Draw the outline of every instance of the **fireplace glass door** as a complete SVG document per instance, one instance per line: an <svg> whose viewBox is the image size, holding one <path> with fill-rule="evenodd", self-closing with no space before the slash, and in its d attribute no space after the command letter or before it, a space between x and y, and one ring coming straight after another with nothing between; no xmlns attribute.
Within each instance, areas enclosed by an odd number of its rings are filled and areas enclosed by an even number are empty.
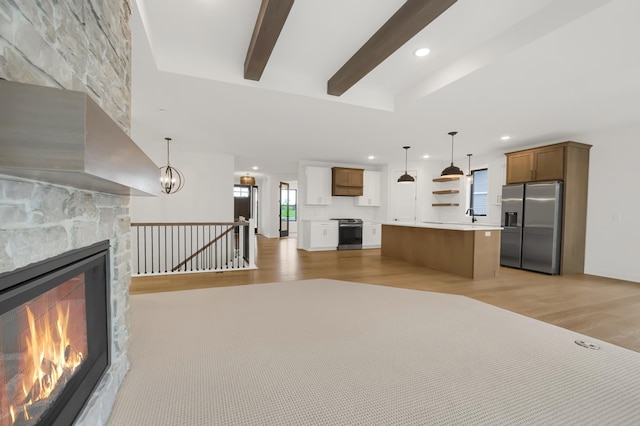
<svg viewBox="0 0 640 426"><path fill-rule="evenodd" d="M88 353L87 340L84 273L75 277L20 306L0 316L0 382L5 383L4 389L0 389L0 398L3 416L0 425L35 424L60 393Z"/></svg>
<svg viewBox="0 0 640 426"><path fill-rule="evenodd" d="M70 424L82 407L108 363L108 341L106 295L106 252L86 257L59 268L55 262L43 269L41 265L36 265L35 272L28 268L10 276L0 275L0 282L5 288L0 294L0 426L15 426L45 424ZM86 382L91 376L95 380L90 386ZM55 268L41 275L49 267Z"/></svg>

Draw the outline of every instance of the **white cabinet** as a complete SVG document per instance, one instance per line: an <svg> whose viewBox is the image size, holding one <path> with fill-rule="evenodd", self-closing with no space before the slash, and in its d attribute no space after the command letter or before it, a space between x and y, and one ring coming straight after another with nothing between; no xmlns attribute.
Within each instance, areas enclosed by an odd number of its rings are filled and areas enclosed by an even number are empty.
<svg viewBox="0 0 640 426"><path fill-rule="evenodd" d="M365 170L363 178L363 195L356 198L355 205L360 206L380 206L381 180L381 172L375 171Z"/></svg>
<svg viewBox="0 0 640 426"><path fill-rule="evenodd" d="M362 243L364 248L374 248L381 247L381 224L376 224L368 222L363 223Z"/></svg>
<svg viewBox="0 0 640 426"><path fill-rule="evenodd" d="M306 205L331 205L331 186L332 172L330 168L324 167L309 166L305 168L306 180Z"/></svg>
<svg viewBox="0 0 640 426"><path fill-rule="evenodd" d="M303 233L304 249L309 251L318 250L336 250L338 245L338 221L303 221Z"/></svg>

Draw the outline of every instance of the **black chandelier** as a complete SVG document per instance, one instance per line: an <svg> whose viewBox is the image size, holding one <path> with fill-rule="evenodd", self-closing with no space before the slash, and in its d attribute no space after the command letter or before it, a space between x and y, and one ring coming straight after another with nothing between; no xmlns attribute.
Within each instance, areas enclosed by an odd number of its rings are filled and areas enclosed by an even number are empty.
<svg viewBox="0 0 640 426"><path fill-rule="evenodd" d="M184 185L185 179L183 173L176 168L170 165L169 156L169 143L172 139L167 137L165 139L167 143L167 165L163 167L160 167L160 178L161 188L164 193L169 194L173 194L179 191Z"/></svg>

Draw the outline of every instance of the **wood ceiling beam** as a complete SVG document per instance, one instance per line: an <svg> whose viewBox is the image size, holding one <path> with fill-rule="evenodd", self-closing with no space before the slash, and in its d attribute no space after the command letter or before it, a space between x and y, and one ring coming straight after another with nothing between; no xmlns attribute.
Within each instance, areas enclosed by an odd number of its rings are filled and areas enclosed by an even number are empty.
<svg viewBox="0 0 640 426"><path fill-rule="evenodd" d="M456 2L458 0L408 0L327 82L327 91L329 95L339 96L344 93L377 66Z"/></svg>
<svg viewBox="0 0 640 426"><path fill-rule="evenodd" d="M250 43L244 65L244 79L259 81L282 29L295 0L262 0L262 2Z"/></svg>

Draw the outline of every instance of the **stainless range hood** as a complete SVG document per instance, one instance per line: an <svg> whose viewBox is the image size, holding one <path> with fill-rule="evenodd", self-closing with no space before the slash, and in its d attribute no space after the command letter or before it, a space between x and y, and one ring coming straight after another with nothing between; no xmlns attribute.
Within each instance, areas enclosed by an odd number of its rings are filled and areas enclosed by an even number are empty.
<svg viewBox="0 0 640 426"><path fill-rule="evenodd" d="M159 168L100 107L85 93L0 80L0 174L14 176L95 191L123 195L160 195Z"/></svg>

